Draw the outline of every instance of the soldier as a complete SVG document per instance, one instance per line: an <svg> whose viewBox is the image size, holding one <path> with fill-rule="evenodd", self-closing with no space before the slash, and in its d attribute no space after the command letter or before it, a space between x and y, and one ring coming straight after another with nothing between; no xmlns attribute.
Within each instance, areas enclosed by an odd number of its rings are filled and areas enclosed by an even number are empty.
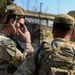
<svg viewBox="0 0 75 75"><path fill-rule="evenodd" d="M14 5L8 5L5 7L1 7L0 10L0 22L2 25L0 32L0 75L11 75L17 68L22 62L25 58L26 60L26 56L30 53L32 53L34 49L33 48L31 45L31 41L30 34L25 25L24 24L25 12L21 7ZM21 48L20 44L18 44L18 42L13 39L13 35L14 36L18 34L20 34L20 35L26 43L24 48L25 49ZM21 49L22 51L22 52L20 51Z"/></svg>
<svg viewBox="0 0 75 75"><path fill-rule="evenodd" d="M75 19L69 15L65 14L58 14L60 15L56 15L54 20L53 25L52 31L54 39L51 43L52 44L44 43L42 44L42 48L41 46L38 50L33 51L35 52L33 53L26 58L28 59L24 60L24 61L17 70L14 74L15 75L75 75L74 64L75 66L75 45L71 42L70 41L70 37L75 34L73 33L75 32L74 29Z"/></svg>

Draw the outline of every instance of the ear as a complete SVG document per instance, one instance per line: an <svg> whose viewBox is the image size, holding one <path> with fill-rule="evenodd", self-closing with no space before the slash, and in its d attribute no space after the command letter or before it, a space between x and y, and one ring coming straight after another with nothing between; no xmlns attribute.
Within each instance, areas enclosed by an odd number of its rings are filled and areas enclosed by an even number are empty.
<svg viewBox="0 0 75 75"><path fill-rule="evenodd" d="M14 19L12 17L9 22L11 24L15 23L14 22Z"/></svg>
<svg viewBox="0 0 75 75"><path fill-rule="evenodd" d="M71 35L72 36L74 36L75 33L75 29L73 29Z"/></svg>

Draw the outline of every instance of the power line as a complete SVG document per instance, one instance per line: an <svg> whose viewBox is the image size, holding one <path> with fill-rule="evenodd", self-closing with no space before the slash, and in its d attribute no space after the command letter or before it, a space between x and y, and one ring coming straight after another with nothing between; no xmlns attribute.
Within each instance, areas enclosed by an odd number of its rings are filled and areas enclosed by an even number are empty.
<svg viewBox="0 0 75 75"><path fill-rule="evenodd" d="M39 37L38 46L41 42L40 39L41 33L40 35L41 25L40 27L41 23L41 17L40 16L42 11L41 8L42 10L42 4L44 3L40 3L40 10L39 19L40 17L39 23Z"/></svg>

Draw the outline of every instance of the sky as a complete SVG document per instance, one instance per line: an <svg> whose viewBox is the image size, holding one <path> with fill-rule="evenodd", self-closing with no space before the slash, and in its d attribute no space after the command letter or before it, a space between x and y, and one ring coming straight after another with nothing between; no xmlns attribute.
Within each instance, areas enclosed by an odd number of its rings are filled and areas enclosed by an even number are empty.
<svg viewBox="0 0 75 75"><path fill-rule="evenodd" d="M65 14L69 12L70 11L75 10L75 0L15 0L15 2L13 2L20 6L26 10L28 9L29 10L41 11L42 12L56 14Z"/></svg>

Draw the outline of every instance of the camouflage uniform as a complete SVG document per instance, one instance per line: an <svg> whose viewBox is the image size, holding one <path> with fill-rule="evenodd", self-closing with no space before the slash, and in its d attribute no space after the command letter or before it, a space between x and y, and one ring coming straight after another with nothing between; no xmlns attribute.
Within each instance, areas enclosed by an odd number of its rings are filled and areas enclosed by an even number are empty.
<svg viewBox="0 0 75 75"><path fill-rule="evenodd" d="M26 60L27 53L28 55L28 50L33 50L33 48L30 43L27 43L25 47L24 48L24 52L22 53L17 47L15 42L10 38L9 38L7 33L1 30L0 31L0 75L10 75L14 73L14 72L17 68L22 62L25 58ZM0 19L0 21L1 21L1 20Z"/></svg>
<svg viewBox="0 0 75 75"><path fill-rule="evenodd" d="M50 48L49 50L45 49L47 50L41 49L38 55L38 67L39 65L38 69L39 68L37 72L36 69L36 63L35 58L37 54L38 50L34 51L34 53L33 53L27 57L27 58L17 70L14 74L15 75L75 75L74 64L75 66L75 45L71 43L72 42L66 40L62 38L58 38L58 37L54 39L51 43L50 45L49 43ZM69 24L74 25L74 19L67 15L60 15L56 16L55 22L60 22L64 23L62 22ZM50 52L51 52L53 51L55 52L51 54ZM63 17L64 17L64 19L60 19ZM39 74L34 73L36 72Z"/></svg>
<svg viewBox="0 0 75 75"><path fill-rule="evenodd" d="M27 51L30 49L33 49L31 45L29 44L26 45L24 49L24 53L21 53L20 49L19 51L18 48L16 46L15 42L11 39L6 36L9 36L5 33L1 31L0 32L0 75L11 75L17 68L22 62L25 58L26 60ZM28 47L29 49L27 49Z"/></svg>

